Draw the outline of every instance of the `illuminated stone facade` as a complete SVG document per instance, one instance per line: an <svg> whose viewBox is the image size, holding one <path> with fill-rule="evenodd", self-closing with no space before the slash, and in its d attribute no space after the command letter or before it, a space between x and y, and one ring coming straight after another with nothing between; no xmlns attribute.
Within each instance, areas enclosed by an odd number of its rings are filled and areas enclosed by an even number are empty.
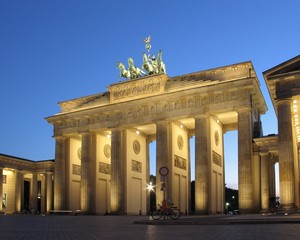
<svg viewBox="0 0 300 240"><path fill-rule="evenodd" d="M149 143L156 140L156 172L157 180L156 195L157 203L161 203L164 197L172 200L183 212L190 212L190 183L191 179L190 146L190 137L195 135L195 192L196 212L213 214L224 212L224 151L223 136L226 131L239 130L239 185L240 193L239 202L241 211L254 211L254 196L260 190L254 188L253 169L253 148L252 144L254 123L259 122L259 116L267 110L257 77L251 61L175 77L170 77L165 74L158 74L111 84L106 92L59 103L62 112L47 118L48 122L54 126L54 136L56 143L54 206L55 210L68 209L73 211L80 210L87 213L98 214L112 213L117 214L146 214L149 210L149 195L145 189L149 181ZM162 188L162 179L158 171L162 167L167 167L169 171L166 182L166 186Z"/></svg>
<svg viewBox="0 0 300 240"><path fill-rule="evenodd" d="M299 157L300 127L299 123L300 101L300 55L263 73L278 119L278 135L262 136L260 117L267 109L252 62L245 62L180 76L170 77L163 73L115 83L107 87L108 91L59 103L61 112L46 119L54 126L55 150L55 161L44 161L36 162L11 156L0 154L0 212L8 213L33 212L48 213L52 211L76 213L78 210L89 214L147 214L149 210L149 193L146 189L150 174L149 165L150 157L149 144L156 140L156 199L159 204L165 197L174 202L182 212L189 212L191 200L190 194L191 166L190 147L195 148L195 213L206 214L224 213L224 135L227 131L238 130L238 168L239 212L270 212L270 198L276 196L276 187L274 164L279 163L281 209L285 211L293 211L300 208L299 169ZM163 167L168 167L169 174L161 179L159 170ZM195 136L195 146L190 146L190 137Z"/></svg>
<svg viewBox="0 0 300 240"><path fill-rule="evenodd" d="M300 55L268 70L263 73L272 101L278 120L278 151L274 153L274 148L269 149L262 146L263 151L262 152L265 160L270 161L275 158L279 163L280 195L280 199L281 209L288 211L288 210L292 211L300 207L299 170L299 153L300 131L299 115L300 111ZM268 181L272 184L272 173L271 176L271 181ZM270 190L273 191L272 185Z"/></svg>
<svg viewBox="0 0 300 240"><path fill-rule="evenodd" d="M0 153L0 184L0 203L0 213L45 213L50 212L53 208L53 184L54 164L54 160L42 161L37 162L29 160L6 155Z"/></svg>

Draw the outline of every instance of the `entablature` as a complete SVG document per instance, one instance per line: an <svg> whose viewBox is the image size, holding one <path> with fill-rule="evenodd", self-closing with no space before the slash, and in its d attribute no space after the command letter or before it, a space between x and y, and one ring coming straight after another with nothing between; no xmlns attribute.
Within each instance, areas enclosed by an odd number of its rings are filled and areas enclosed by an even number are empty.
<svg viewBox="0 0 300 240"><path fill-rule="evenodd" d="M47 120L55 126L55 136L68 133L77 132L84 130L108 129L124 125L128 125L147 124L152 123L161 119L172 119L187 118L195 116L199 114L209 112L213 114L222 112L235 111L246 104L250 104L249 100L251 93L248 89L240 90L228 90L220 91L218 87L216 93L207 91L201 92L194 89L188 92L185 91L183 94L176 93L168 94L164 97L158 96L149 98L147 101L144 99L133 102L118 103L110 107L106 106L99 108L90 109L85 111L68 113L48 118Z"/></svg>
<svg viewBox="0 0 300 240"><path fill-rule="evenodd" d="M265 136L258 138L254 138L253 140L258 147L259 152L266 152L278 154L278 135L273 134L271 135Z"/></svg>
<svg viewBox="0 0 300 240"><path fill-rule="evenodd" d="M2 168L6 168L13 169L21 171L38 172L45 172L49 171L50 172L54 172L54 161L50 160L44 161L33 161L25 159L23 159L7 155L1 154L0 155L0 167Z"/></svg>

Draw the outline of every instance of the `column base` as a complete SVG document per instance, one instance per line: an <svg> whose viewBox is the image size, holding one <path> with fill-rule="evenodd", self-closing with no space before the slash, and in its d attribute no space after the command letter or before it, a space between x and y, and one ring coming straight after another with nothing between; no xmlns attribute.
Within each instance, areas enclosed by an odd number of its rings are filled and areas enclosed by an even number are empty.
<svg viewBox="0 0 300 240"><path fill-rule="evenodd" d="M253 209L238 209L239 213L242 214L253 214L258 212Z"/></svg>
<svg viewBox="0 0 300 240"><path fill-rule="evenodd" d="M120 216L127 215L127 214L121 211L111 211L109 215Z"/></svg>
<svg viewBox="0 0 300 240"><path fill-rule="evenodd" d="M271 210L269 209L262 209L258 212L261 214L266 214L271 213Z"/></svg>
<svg viewBox="0 0 300 240"><path fill-rule="evenodd" d="M296 208L294 204L281 204L278 210L277 211L278 214L282 214L286 215L290 214L299 213L300 211L298 208Z"/></svg>
<svg viewBox="0 0 300 240"><path fill-rule="evenodd" d="M208 211L204 210L195 210L194 214L197 215L209 215Z"/></svg>

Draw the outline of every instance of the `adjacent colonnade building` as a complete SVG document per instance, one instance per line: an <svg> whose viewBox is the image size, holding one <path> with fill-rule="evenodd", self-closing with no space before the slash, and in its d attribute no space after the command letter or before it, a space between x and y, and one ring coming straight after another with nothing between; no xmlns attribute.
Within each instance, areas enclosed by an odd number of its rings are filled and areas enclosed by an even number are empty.
<svg viewBox="0 0 300 240"><path fill-rule="evenodd" d="M45 213L50 212L53 208L53 188L54 160L39 161L37 162L8 155L0 154L0 184L0 204L0 213Z"/></svg>

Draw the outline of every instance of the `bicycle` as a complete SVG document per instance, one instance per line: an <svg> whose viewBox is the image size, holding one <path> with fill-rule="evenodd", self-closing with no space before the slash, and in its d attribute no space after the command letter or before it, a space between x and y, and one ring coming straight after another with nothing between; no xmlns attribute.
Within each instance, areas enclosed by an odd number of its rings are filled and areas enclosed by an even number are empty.
<svg viewBox="0 0 300 240"><path fill-rule="evenodd" d="M170 206L166 207L162 207L162 206L158 204L159 208L159 209L154 210L151 214L151 216L154 220L158 220L162 218L162 216L164 216L164 220L166 216L172 218L170 219L177 220L181 215L181 214L180 210L176 207L175 208L174 204L170 204Z"/></svg>

